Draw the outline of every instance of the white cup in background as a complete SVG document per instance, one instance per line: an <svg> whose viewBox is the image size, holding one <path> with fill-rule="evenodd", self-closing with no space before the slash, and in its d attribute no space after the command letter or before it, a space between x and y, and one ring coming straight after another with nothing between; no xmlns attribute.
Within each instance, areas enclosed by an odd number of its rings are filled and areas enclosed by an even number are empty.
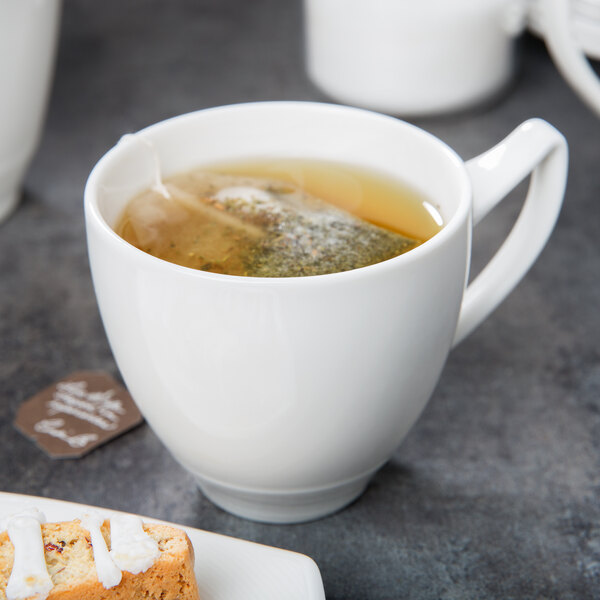
<svg viewBox="0 0 600 600"><path fill-rule="evenodd" d="M0 79L2 86L0 97L0 222L8 217L18 204L23 178L38 145L42 129L53 70L61 8L61 0L0 0Z"/></svg>
<svg viewBox="0 0 600 600"><path fill-rule="evenodd" d="M588 58L600 60L600 0L532 0L528 16L529 29L544 38L548 50L561 74L591 110L600 116L600 79L589 63Z"/></svg>
<svg viewBox="0 0 600 600"><path fill-rule="evenodd" d="M566 78L589 104L600 113L600 90L600 82L591 83L594 78L577 43L571 40L571 20L567 17L574 3L586 3L586 10L580 12L579 20L590 20L595 12L588 8L599 0L305 0L305 39L307 71L313 82L329 96L345 103L403 116L423 116L465 109L483 102L498 94L509 82L514 70L517 37L525 30L531 11L538 15L553 55L560 66L560 59L578 67Z"/></svg>
<svg viewBox="0 0 600 600"><path fill-rule="evenodd" d="M298 522L319 517L345 506L360 494L375 471L386 462L420 415L436 384L450 348L471 332L509 293L535 261L552 230L563 200L568 155L564 138L543 120L527 121L492 150L465 163L438 138L395 118L350 107L314 103L271 102L213 108L173 118L143 130L143 139L152 144L166 176L205 164L261 157L322 159L370 168L404 181L427 196L444 218L443 229L419 247L390 260L351 271L308 277L266 278L230 276L189 269L158 259L125 242L112 230L130 197L155 183L155 157L131 135L111 149L92 170L85 189L86 232L94 286L107 336L123 378L146 419L179 462L195 476L204 493L227 511L252 519L274 522ZM472 283L467 286L472 229L506 194L533 171L533 183L515 227L494 258Z"/></svg>

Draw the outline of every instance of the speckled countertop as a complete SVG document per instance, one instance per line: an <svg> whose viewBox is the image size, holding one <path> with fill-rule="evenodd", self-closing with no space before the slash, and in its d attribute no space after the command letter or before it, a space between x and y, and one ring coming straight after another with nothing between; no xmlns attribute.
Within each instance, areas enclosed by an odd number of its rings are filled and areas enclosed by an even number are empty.
<svg viewBox="0 0 600 600"><path fill-rule="evenodd" d="M452 353L433 398L412 432L359 500L339 514L312 523L290 526L256 524L226 514L206 500L145 424L79 460L52 461L11 425L20 402L75 369L101 369L119 377L99 319L88 267L81 199L86 178L97 159L123 134L176 114L208 106L244 101L275 99L327 100L306 80L302 58L300 0L128 0L66 0L55 80L42 144L27 176L22 206L0 229L0 490L46 496L136 512L308 554L319 564L328 599L364 599L600 598L600 123L559 77L541 42L531 37L524 38L518 74L510 90L493 104L464 114L417 121L468 158L487 149L531 115L547 119L565 134L570 144L571 166L565 206L552 239L534 268L500 308ZM523 192L522 188L476 228L474 271L492 254L515 217Z"/></svg>

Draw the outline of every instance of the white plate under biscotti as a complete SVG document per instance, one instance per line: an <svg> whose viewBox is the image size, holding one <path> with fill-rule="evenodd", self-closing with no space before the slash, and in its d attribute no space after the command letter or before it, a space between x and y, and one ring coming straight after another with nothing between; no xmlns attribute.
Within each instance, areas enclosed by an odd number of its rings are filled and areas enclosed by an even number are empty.
<svg viewBox="0 0 600 600"><path fill-rule="evenodd" d="M317 566L311 558L301 554L188 527L176 525L187 532L196 553L195 572L202 600L325 600L321 576ZM0 492L0 518L28 507L35 507L42 511L48 521L71 520L78 517L89 507L80 504L32 496ZM108 515L117 511L95 507L94 508ZM157 520L144 517L148 522Z"/></svg>

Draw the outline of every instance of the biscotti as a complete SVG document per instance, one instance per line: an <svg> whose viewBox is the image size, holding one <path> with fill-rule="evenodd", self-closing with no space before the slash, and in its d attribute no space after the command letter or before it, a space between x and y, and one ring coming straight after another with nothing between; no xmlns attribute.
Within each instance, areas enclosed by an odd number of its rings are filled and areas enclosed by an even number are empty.
<svg viewBox="0 0 600 600"><path fill-rule="evenodd" d="M0 535L0 600L21 600L132 600L140 598L148 600L199 600L198 590L193 569L194 555L190 540L182 530L164 524L148 524L131 515L118 515L106 521L94 512L69 522L44 523L41 514L28 511L12 517L4 524L6 528Z"/></svg>

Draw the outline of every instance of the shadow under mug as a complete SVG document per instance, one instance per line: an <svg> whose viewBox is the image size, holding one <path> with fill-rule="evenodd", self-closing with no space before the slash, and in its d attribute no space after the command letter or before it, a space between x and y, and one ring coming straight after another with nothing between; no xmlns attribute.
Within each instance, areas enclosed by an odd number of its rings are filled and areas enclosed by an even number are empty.
<svg viewBox="0 0 600 600"><path fill-rule="evenodd" d="M561 206L567 173L567 148L563 136L543 120L528 120L490 151L465 163L446 144L417 127L387 116L355 108L304 102L268 102L227 106L198 111L153 125L138 134L153 146L165 176L219 161L249 158L311 158L359 165L399 178L426 195L444 218L442 231L408 253L380 263L350 271L317 276L282 278L238 277L198 271L165 262L126 243L112 229L129 198L155 182L155 164L145 144L128 135L97 163L87 181L84 200L90 265L101 315L114 356L129 390L152 428L178 461L195 476L203 492L223 509L250 519L269 522L298 522L317 518L340 509L359 496L376 470L389 459L425 406L437 382L450 349L478 325L515 286L535 260L551 232ZM532 172L531 184L519 218L497 254L473 282L467 285L472 229L507 193Z"/></svg>
<svg viewBox="0 0 600 600"><path fill-rule="evenodd" d="M528 25L543 37L555 63L565 79L596 114L600 115L600 81L586 59L583 44L594 33L600 36L600 0L442 0L422 0L415 2L400 0L304 0L305 16L304 23L307 71L314 83L327 94L341 102L397 115L422 116L461 110L479 104L500 93L510 81L515 68L516 40ZM578 37L578 33L586 33L583 43Z"/></svg>

